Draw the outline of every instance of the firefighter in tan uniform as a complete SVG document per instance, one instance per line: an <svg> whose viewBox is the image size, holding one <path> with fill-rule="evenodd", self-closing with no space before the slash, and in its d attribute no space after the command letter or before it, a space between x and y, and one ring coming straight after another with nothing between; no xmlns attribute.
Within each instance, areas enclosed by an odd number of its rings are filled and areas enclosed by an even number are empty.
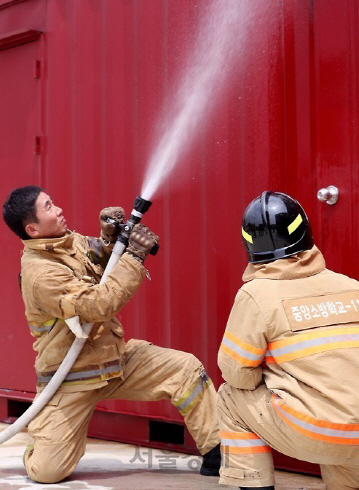
<svg viewBox="0 0 359 490"><path fill-rule="evenodd" d="M95 323L77 360L57 392L48 404L29 425L29 433L34 440L25 451L24 461L29 477L38 482L51 483L60 481L71 474L85 451L87 428L96 404L103 399L155 400L168 399L178 408L203 457L201 475L218 475L220 461L218 420L215 406L216 396L214 387L199 360L187 353L155 346L146 341L134 340L125 343L123 329L116 315L135 294L147 272L142 262L159 238L141 224L134 226L126 251L103 284L98 284L111 251L111 243L117 239L116 226L107 222L107 217L124 223L123 208L105 208L100 215L102 239L89 238L69 231L61 210L40 187L27 186L12 191L3 207L4 221L24 242L21 277L22 293L31 334L36 337L34 348L37 352L35 367L37 375L37 391L41 392L55 373L73 342L75 337L64 320L79 315L81 322Z"/></svg>
<svg viewBox="0 0 359 490"><path fill-rule="evenodd" d="M243 242L248 254L249 262L243 276L244 284L237 294L227 325L219 352L218 361L225 382L219 389L219 408L222 454L222 461L220 483L238 486L242 489L255 488L265 490L274 490L274 474L271 448L294 458L320 464L323 479L328 490L359 489L359 392L356 385L359 375L359 283L353 279L326 269L324 258L314 244L309 221L300 204L285 194L266 191L249 205L244 214L242 229Z"/></svg>

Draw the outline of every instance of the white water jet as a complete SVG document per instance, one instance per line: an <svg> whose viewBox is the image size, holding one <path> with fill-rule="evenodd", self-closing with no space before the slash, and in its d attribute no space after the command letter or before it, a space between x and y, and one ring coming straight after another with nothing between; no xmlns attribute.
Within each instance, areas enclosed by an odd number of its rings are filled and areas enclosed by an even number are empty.
<svg viewBox="0 0 359 490"><path fill-rule="evenodd" d="M191 142L196 133L196 126L203 123L204 116L208 117L214 105L213 101L215 97L223 87L234 61L234 56L237 52L244 32L243 21L247 2L240 0L212 0L202 22L189 70L181 80L175 96L171 101L171 107L165 108L165 114L173 112L172 106L176 107L173 119L166 124L166 129L158 144L147 169L141 193L141 197L147 200L151 199L164 179L171 173L184 149L188 150Z"/></svg>

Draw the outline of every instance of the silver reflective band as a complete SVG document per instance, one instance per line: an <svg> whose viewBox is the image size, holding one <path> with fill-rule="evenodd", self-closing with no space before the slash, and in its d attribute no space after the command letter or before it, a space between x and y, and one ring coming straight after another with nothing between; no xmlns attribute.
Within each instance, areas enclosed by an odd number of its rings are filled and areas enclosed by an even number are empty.
<svg viewBox="0 0 359 490"><path fill-rule="evenodd" d="M134 209L133 209L131 213L133 215L139 218L142 218L143 216L143 214L139 212Z"/></svg>
<svg viewBox="0 0 359 490"><path fill-rule="evenodd" d="M90 378L98 376L109 373L116 372L123 369L120 363L113 366L109 366L103 369L92 370L88 371L78 372L69 373L64 380L64 382L74 380L80 380L84 378ZM52 378L51 374L50 376L38 376L38 382L42 382L45 383L49 382Z"/></svg>
<svg viewBox="0 0 359 490"><path fill-rule="evenodd" d="M222 342L224 345L232 350L242 357L253 361L258 361L258 364L260 364L262 360L263 356L261 353L260 355L251 353L243 349L229 339L225 337L224 337Z"/></svg>
<svg viewBox="0 0 359 490"><path fill-rule="evenodd" d="M261 446L267 446L267 445L263 440L259 439L229 439L221 439L221 444L224 446L248 447Z"/></svg>
<svg viewBox="0 0 359 490"><path fill-rule="evenodd" d="M341 430L323 427L317 426L308 422L299 419L293 415L286 412L281 408L280 404L280 400L273 400L282 418L286 419L301 428L313 433L322 435L324 436L345 438L349 440L355 438L356 440L359 436L359 431L349 430ZM344 427L347 424L343 424Z"/></svg>
<svg viewBox="0 0 359 490"><path fill-rule="evenodd" d="M184 410L188 405L190 405L201 391L208 381L209 377L207 373L202 371L197 385L191 394L179 405L177 405L177 409L180 411Z"/></svg>
<svg viewBox="0 0 359 490"><path fill-rule="evenodd" d="M50 326L36 327L32 325L29 325L30 330L36 331L37 332L50 331L52 329L53 325Z"/></svg>
<svg viewBox="0 0 359 490"><path fill-rule="evenodd" d="M336 349L349 347L348 342L359 341L359 334L350 334L344 334L334 335L322 338L318 338L309 340L304 340L290 345L277 348L278 349L269 350L271 356L275 358L291 353L323 345L329 344L331 351L334 344ZM317 349L316 351L305 353L304 354L308 355L317 353Z"/></svg>

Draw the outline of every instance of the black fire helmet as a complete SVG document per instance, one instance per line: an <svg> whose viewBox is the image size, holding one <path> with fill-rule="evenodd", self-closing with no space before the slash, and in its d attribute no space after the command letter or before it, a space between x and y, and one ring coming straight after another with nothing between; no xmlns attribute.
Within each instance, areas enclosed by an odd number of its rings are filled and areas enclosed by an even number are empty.
<svg viewBox="0 0 359 490"><path fill-rule="evenodd" d="M244 213L242 225L242 240L248 255L248 262L255 263L270 262L279 259L287 257L312 248L314 244L310 223L304 210L298 202L284 193L265 191L258 197L249 204Z"/></svg>

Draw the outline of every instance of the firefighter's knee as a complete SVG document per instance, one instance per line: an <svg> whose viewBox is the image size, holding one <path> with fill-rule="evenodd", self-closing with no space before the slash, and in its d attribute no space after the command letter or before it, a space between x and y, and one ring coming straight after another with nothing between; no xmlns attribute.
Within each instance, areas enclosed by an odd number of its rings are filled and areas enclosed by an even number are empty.
<svg viewBox="0 0 359 490"><path fill-rule="evenodd" d="M69 454L67 458L59 446L54 445L50 447L48 445L44 446L40 444L31 444L26 450L24 456L24 464L28 475L33 481L41 483L57 483L63 480L72 473L78 461L73 461L70 454Z"/></svg>
<svg viewBox="0 0 359 490"><path fill-rule="evenodd" d="M71 472L65 472L59 468L54 465L50 465L45 462L42 464L34 464L31 462L25 465L26 469L29 478L36 482L41 483L53 484L58 483L65 479L65 478L71 474Z"/></svg>
<svg viewBox="0 0 359 490"><path fill-rule="evenodd" d="M31 467L26 469L29 477L29 478L36 482L44 484L52 484L59 483L64 479L72 473L65 473L54 467L52 468L43 466L35 470Z"/></svg>

